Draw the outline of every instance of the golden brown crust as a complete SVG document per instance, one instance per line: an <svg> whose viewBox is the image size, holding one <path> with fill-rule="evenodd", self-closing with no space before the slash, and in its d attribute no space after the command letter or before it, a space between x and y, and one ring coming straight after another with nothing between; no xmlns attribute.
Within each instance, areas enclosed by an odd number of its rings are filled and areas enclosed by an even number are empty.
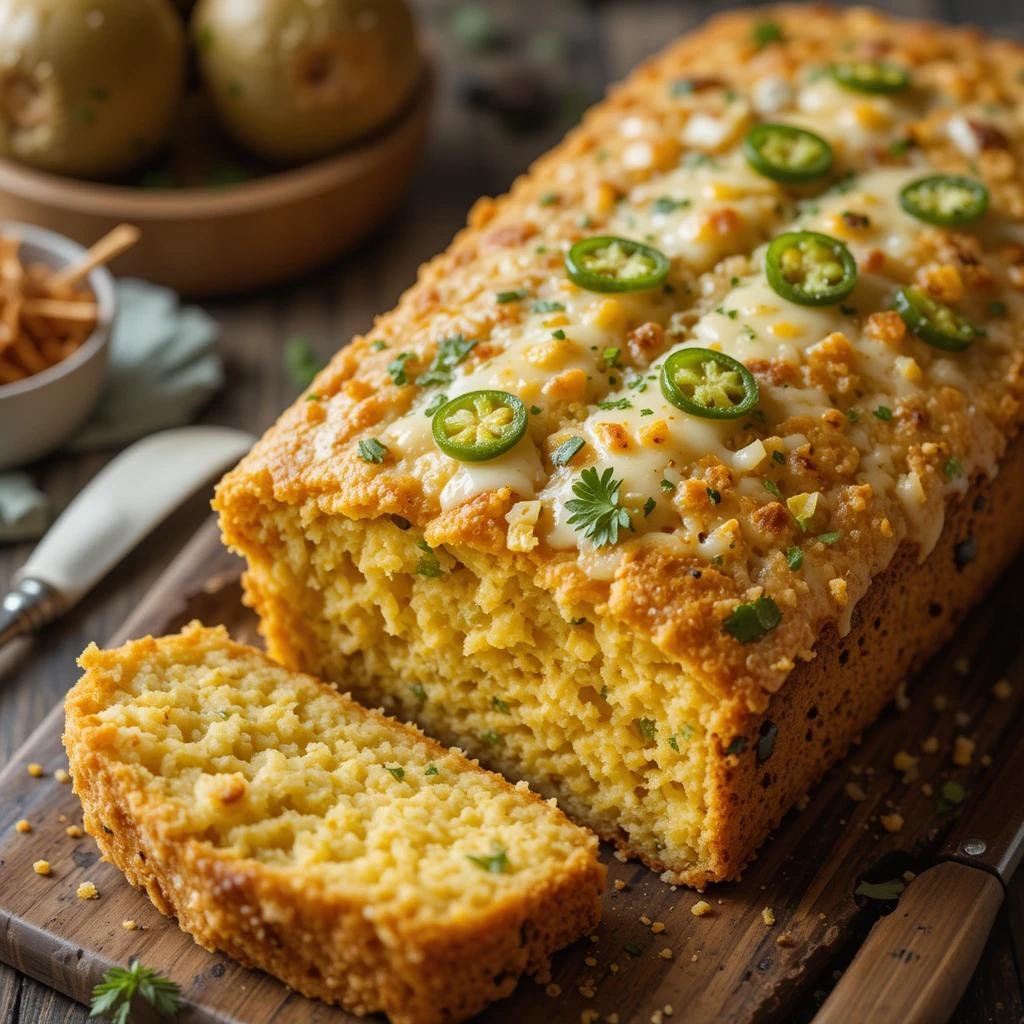
<svg viewBox="0 0 1024 1024"><path fill-rule="evenodd" d="M378 915L363 901L339 895L314 876L237 855L197 838L182 839L172 809L153 802L135 765L120 751L116 725L102 723L98 713L109 704L131 666L159 646L174 645L182 651L211 643L237 657L267 661L258 651L229 641L224 632L192 626L182 636L134 641L115 651L87 650L82 659L86 673L68 695L65 741L76 792L82 801L86 829L131 883L144 889L160 912L171 915L204 947L221 949L245 964L267 970L304 994L339 1004L360 1015L383 1009L396 1024L432 1024L463 1019L511 992L520 973L543 969L550 954L593 928L598 921L605 870L596 858L596 842L583 843L578 855L516 898L505 898L469 917L452 923L418 924ZM320 684L347 716L378 718L386 722L397 744L404 736L428 745L438 758L454 755L410 727L358 706L332 688ZM516 797L524 804L539 804L538 795L518 790ZM484 771L460 756L463 772Z"/></svg>

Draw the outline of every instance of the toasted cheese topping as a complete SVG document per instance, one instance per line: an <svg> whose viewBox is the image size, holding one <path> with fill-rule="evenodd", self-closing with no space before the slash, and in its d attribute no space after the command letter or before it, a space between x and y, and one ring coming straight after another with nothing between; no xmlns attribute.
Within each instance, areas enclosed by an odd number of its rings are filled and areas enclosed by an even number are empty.
<svg viewBox="0 0 1024 1024"><path fill-rule="evenodd" d="M734 605L768 595L783 614L799 605L803 626L787 645L795 655L827 618L846 624L870 580L905 542L927 555L941 531L946 501L978 474L990 474L1021 417L1024 306L1023 51L995 43L962 61L957 30L913 30L861 9L820 18L783 8L777 14L782 40L757 47L743 18L707 51L682 42L643 68L501 202L478 204L468 230L427 270L397 310L337 358L313 386L323 408L290 413L287 458L274 434L254 458L272 466L273 497L281 501L312 484L320 510L356 516L397 513L426 531L432 545L489 546L494 532L473 510L484 495L534 503L527 545L521 522L509 526L509 551L583 580L610 585L648 551L680 558L719 580ZM530 410L529 428L514 448L490 462L461 462L438 451L429 428L439 400L484 387L514 393ZM659 377L666 357L697 346L738 359L756 378L760 399L750 416L713 420L686 413L664 396ZM856 264L857 284L842 302L803 306L772 287L765 267L767 242L790 231L814 231L844 243ZM664 285L633 291L588 290L568 278L564 262L571 245L598 234L656 247L671 263ZM742 145L749 128L767 121L812 131L832 148L831 169L810 183L788 184L758 171ZM912 181L941 171L970 177L988 188L988 212L970 223L945 228L911 215L900 195ZM961 352L930 345L894 308L899 291L912 286L975 326L974 342ZM879 54L910 77L907 88L885 93L846 88L829 69L834 60L877 60ZM604 509L622 528L589 533L574 503L590 468L603 483ZM428 370L443 339L459 335L476 343L439 384ZM358 463L356 440L379 437L391 455L379 466ZM408 352L402 381L387 369ZM567 459L556 456L575 437L582 441Z"/></svg>

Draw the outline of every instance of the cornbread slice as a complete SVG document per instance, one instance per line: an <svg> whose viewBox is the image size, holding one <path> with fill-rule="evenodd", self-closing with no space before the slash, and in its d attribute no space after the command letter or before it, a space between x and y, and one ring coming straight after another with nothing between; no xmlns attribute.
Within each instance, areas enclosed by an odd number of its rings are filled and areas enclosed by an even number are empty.
<svg viewBox="0 0 1024 1024"><path fill-rule="evenodd" d="M673 879L695 885L736 876L783 814L859 734L1022 545L1020 427L1024 411L1024 48L961 29L895 20L863 8L833 10L805 4L728 14L649 60L499 200L481 199L449 249L426 266L395 309L346 347L217 489L224 540L249 562L244 584L274 658L335 681L558 800L567 812ZM526 424L509 450L485 461L452 457L445 402L479 390L507 392L506 423ZM719 367L689 402L665 371L695 349L712 350L698 365ZM738 416L718 417L730 389L745 396ZM618 281L595 280L602 265L622 271Z"/></svg>
<svg viewBox="0 0 1024 1024"><path fill-rule="evenodd" d="M597 839L520 784L515 786L377 711L368 710L313 678L284 670L255 649L230 641L225 630L192 624L179 635L141 639L106 652L91 644L79 660L85 674L67 696L65 744L86 828L109 858L202 945L268 971L302 993L340 1004L359 1015L383 1009L395 1024L459 1021L511 992L520 973L541 970L550 954L595 927L606 869L597 860Z"/></svg>

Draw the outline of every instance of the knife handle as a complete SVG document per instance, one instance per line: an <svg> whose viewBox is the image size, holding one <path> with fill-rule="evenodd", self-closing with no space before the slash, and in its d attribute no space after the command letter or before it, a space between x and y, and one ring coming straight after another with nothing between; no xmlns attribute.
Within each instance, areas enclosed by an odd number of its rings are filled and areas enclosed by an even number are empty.
<svg viewBox="0 0 1024 1024"><path fill-rule="evenodd" d="M991 873L954 862L943 862L925 871L911 883L901 897L896 909L874 925L856 956L815 1018L813 1024L945 1024L954 1012L978 962L1004 896L1003 884Z"/></svg>

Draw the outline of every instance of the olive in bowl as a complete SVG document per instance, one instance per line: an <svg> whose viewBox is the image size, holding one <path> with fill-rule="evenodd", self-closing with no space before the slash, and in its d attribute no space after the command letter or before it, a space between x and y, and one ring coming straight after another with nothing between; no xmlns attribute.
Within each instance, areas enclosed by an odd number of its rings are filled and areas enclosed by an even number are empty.
<svg viewBox="0 0 1024 1024"><path fill-rule="evenodd" d="M119 174L142 162L165 142L181 96L186 63L182 20L168 0L0 0L0 154L42 170L82 177L104 177Z"/></svg>
<svg viewBox="0 0 1024 1024"><path fill-rule="evenodd" d="M225 128L247 149L278 164L298 163L320 157L374 131L396 114L409 98L423 71L412 18L404 0L200 0L192 16L191 29L204 83Z"/></svg>

